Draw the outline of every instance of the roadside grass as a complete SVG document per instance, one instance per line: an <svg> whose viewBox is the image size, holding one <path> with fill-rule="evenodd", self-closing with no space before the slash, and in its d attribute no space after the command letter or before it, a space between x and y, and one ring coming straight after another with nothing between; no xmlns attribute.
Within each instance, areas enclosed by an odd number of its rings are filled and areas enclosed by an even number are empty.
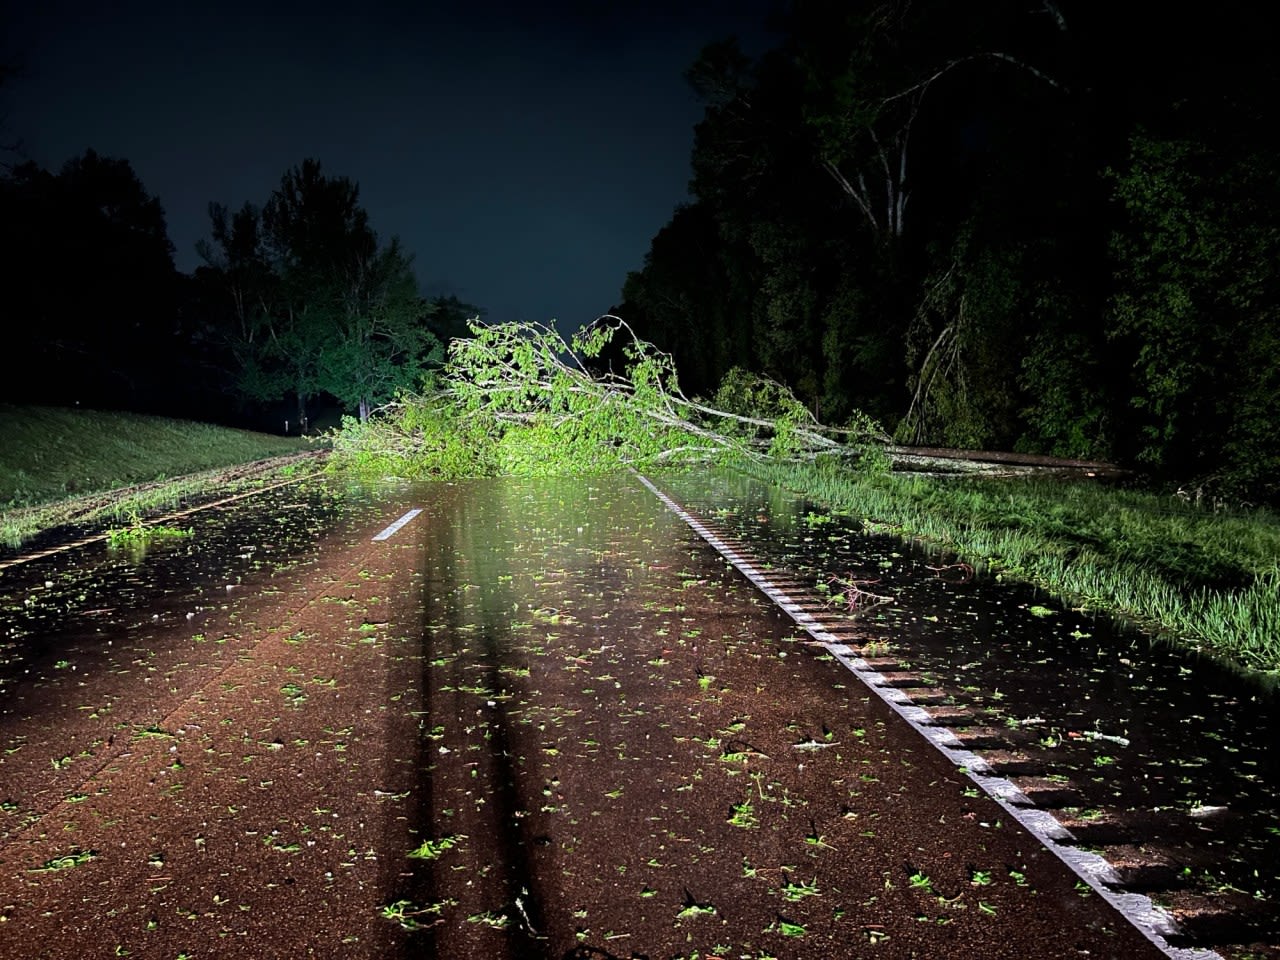
<svg viewBox="0 0 1280 960"><path fill-rule="evenodd" d="M304 438L275 436L195 422L125 413L0 404L0 504L7 508L41 504L67 496L88 493L306 450L310 447Z"/></svg>
<svg viewBox="0 0 1280 960"><path fill-rule="evenodd" d="M124 521L173 504L211 487L215 480L199 473L312 450L312 442L302 438L275 436L193 422L125 413L0 404L0 544L13 549L43 530L68 522ZM68 504L81 498L144 483L149 485L88 509L69 509Z"/></svg>
<svg viewBox="0 0 1280 960"><path fill-rule="evenodd" d="M947 478L855 473L825 464L799 466L749 465L746 472L864 521L871 528L925 540L949 549L999 575L1029 581L1076 605L1116 613L1152 628L1182 646L1208 652L1253 670L1280 671L1280 517L1265 507L1215 513L1174 497L1107 486L1095 482L1029 478Z"/></svg>
<svg viewBox="0 0 1280 960"><path fill-rule="evenodd" d="M141 550L157 540L178 539L191 536L192 530L163 525L148 525L144 523L140 514L134 512L129 518L128 526L111 528L107 534L108 547L112 549Z"/></svg>

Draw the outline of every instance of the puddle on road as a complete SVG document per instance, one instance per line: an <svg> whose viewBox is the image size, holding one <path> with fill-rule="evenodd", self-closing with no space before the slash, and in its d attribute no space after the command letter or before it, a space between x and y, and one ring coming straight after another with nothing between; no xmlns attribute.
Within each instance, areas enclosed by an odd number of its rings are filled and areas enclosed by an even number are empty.
<svg viewBox="0 0 1280 960"><path fill-rule="evenodd" d="M38 558L0 571L0 813L0 839L18 831L96 768L122 730L154 723L198 689L203 677L242 656L253 637L256 610L302 585L320 568L325 547L353 536L366 537L386 512L385 499L395 491L349 488L318 478L187 516L182 522L194 530L190 537L163 540L141 555L115 550L100 542ZM15 790L43 768L39 789Z"/></svg>
<svg viewBox="0 0 1280 960"><path fill-rule="evenodd" d="M289 955L323 933L332 937L322 955L359 956L340 947L341 939L381 928L372 903L382 886L377 842L393 818L387 744L413 740L416 723L386 698L383 683L392 683L401 647L418 647L412 617L405 636L390 634L393 604L414 589L412 565L394 591L387 587L405 547L371 542L400 499L396 491L297 490L238 503L231 513L201 515L187 549L154 551L136 566L98 551L67 551L58 557L59 568L80 574L45 589L20 652L42 645L0 695L0 916L9 949L34 957L55 941L62 955L90 956L116 946L116 955L222 955L225 943L254 943L254 955ZM92 612L105 600L120 603L109 623ZM329 899L341 875L345 901ZM370 942L364 956L387 955Z"/></svg>
<svg viewBox="0 0 1280 960"><path fill-rule="evenodd" d="M329 481L318 479L262 492L260 496L185 516L180 525L193 531L190 537L158 539L144 550L112 549L101 541L70 552L52 554L0 572L0 695L20 678L55 670L84 669L76 657L92 659L103 654L105 642L156 623L190 621L196 633L204 612L220 606L251 581L257 589L272 589L271 580L314 560L317 546L325 536L338 536L376 515L379 493L362 489L345 490Z"/></svg>
<svg viewBox="0 0 1280 960"><path fill-rule="evenodd" d="M1074 881L1053 856L999 823L1000 810L908 729L829 656L807 648L793 624L630 477L596 481L500 482L424 487L422 738L395 760L428 771L411 799L418 836L383 916L410 931L411 955L460 957L835 956L889 942L890 955L993 955L1013 945L1021 956L1056 956L1064 916L1085 909ZM1099 956L1144 955L1139 935L1109 911L1075 946ZM1026 884L1035 889L1037 909L1028 910Z"/></svg>
<svg viewBox="0 0 1280 960"><path fill-rule="evenodd" d="M1280 727L1280 699L1275 689L1205 658L1183 653L1104 618L1076 613L1033 589L945 568L952 561L890 537L863 534L849 521L774 488L738 476L683 475L662 481L677 499L750 548L760 560L795 575L814 591L841 589L829 579L866 581L865 590L894 599L854 617L870 637L881 641L902 670L918 674L920 686L946 691L941 704L963 708L967 724L995 746L1012 747L1042 787L1062 789L1054 806L1082 844L1104 849L1141 847L1157 868L1135 874L1135 885L1155 890L1185 890L1242 901L1270 936L1277 934L1276 903L1280 902L1280 759L1274 734Z"/></svg>

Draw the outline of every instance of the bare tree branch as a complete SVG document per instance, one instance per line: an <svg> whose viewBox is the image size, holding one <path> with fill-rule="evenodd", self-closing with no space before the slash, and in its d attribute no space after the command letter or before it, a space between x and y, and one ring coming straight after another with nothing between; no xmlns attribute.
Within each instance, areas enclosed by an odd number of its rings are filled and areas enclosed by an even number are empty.
<svg viewBox="0 0 1280 960"><path fill-rule="evenodd" d="M1046 73L1009 54L999 51L985 51L949 61L926 78L896 93L884 98L880 103L884 105L916 93L925 91L931 84L956 67L985 58L993 58L1009 63L1022 69L1056 89L1069 93L1068 87Z"/></svg>
<svg viewBox="0 0 1280 960"><path fill-rule="evenodd" d="M852 185L835 164L827 160L822 160L822 166L848 196L852 198L870 222L873 229L879 234L881 228L875 217L865 193L865 183L862 183L862 191ZM863 180L860 175L859 180Z"/></svg>
<svg viewBox="0 0 1280 960"><path fill-rule="evenodd" d="M1058 29L1062 32L1067 32L1068 28L1065 18L1057 4L1049 0L1042 0L1042 6L1044 10L1054 21Z"/></svg>

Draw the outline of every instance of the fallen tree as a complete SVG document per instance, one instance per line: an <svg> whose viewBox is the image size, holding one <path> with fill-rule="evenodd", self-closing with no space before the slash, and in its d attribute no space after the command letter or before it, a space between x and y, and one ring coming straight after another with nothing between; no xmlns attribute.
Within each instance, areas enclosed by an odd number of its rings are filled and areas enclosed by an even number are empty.
<svg viewBox="0 0 1280 960"><path fill-rule="evenodd" d="M447 361L429 389L418 395L403 395L364 424L348 419L334 439L334 463L367 471L413 478L608 472L621 468L752 461L810 461L822 456L864 463L887 462L882 449L889 439L877 423L860 415L840 428L822 424L785 386L740 370L731 371L710 403L683 395L671 356L637 337L622 319L605 315L567 340L551 327L533 323L469 324L471 336L451 341Z"/></svg>

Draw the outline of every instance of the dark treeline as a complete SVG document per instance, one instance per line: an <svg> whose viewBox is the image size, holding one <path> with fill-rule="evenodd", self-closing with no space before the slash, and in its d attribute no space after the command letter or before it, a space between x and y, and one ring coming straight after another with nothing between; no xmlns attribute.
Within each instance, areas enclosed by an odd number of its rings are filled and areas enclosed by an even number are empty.
<svg viewBox="0 0 1280 960"><path fill-rule="evenodd" d="M1 295L8 362L2 390L6 400L146 410L169 403L181 403L192 354L184 350L178 317L183 284L173 265L173 253L160 203L148 195L127 161L101 157L91 150L67 162L57 174L26 162L0 181L0 258L5 271Z"/></svg>
<svg viewBox="0 0 1280 960"><path fill-rule="evenodd" d="M210 238L199 245L204 264L191 276L176 271L161 204L147 192L127 161L103 157L90 150L53 173L26 162L0 179L0 257L7 273L1 298L10 363L0 400L130 410L230 424L298 432L320 411L364 416L402 387L418 388L428 367L442 359L442 343L461 332L479 309L451 297L421 297L410 257L395 240L381 242L359 202L359 187L347 178L329 176L311 159L288 171L263 205L245 204L233 213L219 203L210 203Z"/></svg>
<svg viewBox="0 0 1280 960"><path fill-rule="evenodd" d="M365 421L374 407L404 389L419 389L428 370L444 359L444 342L466 329L466 320L482 312L452 297L427 299L419 294L410 257L395 239L381 243L360 203L358 186L345 177L328 177L317 161L309 160L285 173L279 186L261 208L248 202L233 214L220 204L210 204L212 240L199 246L206 265L196 271L195 281L203 293L207 327L217 329L239 392L260 403L290 397L294 422L307 423L310 401L320 396L335 399L344 411Z"/></svg>
<svg viewBox="0 0 1280 960"><path fill-rule="evenodd" d="M824 420L837 423L858 408L883 419L903 442L1119 459L1164 478L1272 500L1280 489L1280 322L1277 318L1280 271L1280 155L1273 148L1277 83L1268 13L1237 1L1182 15L1165 5L1003 0L976 5L944 0L826 3L797 0L779 23L780 44L753 61L731 41L709 45L687 75L706 106L693 149L691 196L653 240L642 270L628 276L619 312L644 337L673 352L686 392L707 393L736 365L786 382Z"/></svg>

